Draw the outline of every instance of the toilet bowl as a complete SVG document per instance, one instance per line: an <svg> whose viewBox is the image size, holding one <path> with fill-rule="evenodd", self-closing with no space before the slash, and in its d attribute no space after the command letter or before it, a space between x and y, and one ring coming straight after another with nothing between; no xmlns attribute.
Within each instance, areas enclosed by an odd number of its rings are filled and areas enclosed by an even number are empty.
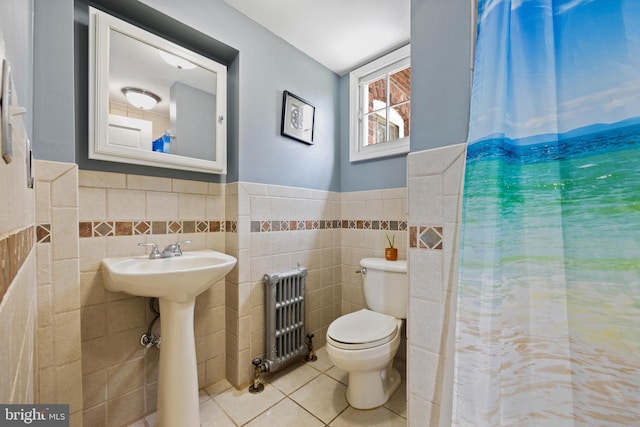
<svg viewBox="0 0 640 427"><path fill-rule="evenodd" d="M400 375L393 365L393 360L398 350L401 341L402 319L406 317L406 303L408 284L406 273L406 261L388 261L376 258L366 258L361 261L364 279L363 286L368 308L344 315L332 322L327 331L326 339L328 356L335 366L348 372L348 381L346 396L350 405L357 409L370 409L383 405L399 387L401 380Z"/></svg>
<svg viewBox="0 0 640 427"><path fill-rule="evenodd" d="M327 348L328 356L335 366L349 373L348 384L346 394L349 404L353 407L359 409L369 409L383 405L400 385L401 380L400 375L392 366L393 360L400 344L402 320L383 314L374 312L366 309L348 314L332 322L327 333ZM359 330L365 333L366 337L356 339L351 332ZM385 329L377 329L373 326L384 325Z"/></svg>

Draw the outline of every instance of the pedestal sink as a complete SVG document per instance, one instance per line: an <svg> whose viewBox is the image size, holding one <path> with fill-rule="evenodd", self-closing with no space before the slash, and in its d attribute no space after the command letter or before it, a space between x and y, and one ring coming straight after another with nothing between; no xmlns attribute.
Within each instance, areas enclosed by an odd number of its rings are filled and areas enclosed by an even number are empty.
<svg viewBox="0 0 640 427"><path fill-rule="evenodd" d="M162 327L162 341L160 351L157 412L159 427L200 427L199 403L193 317L194 313L195 298L225 276L236 264L236 258L216 251L188 251L179 256L155 259L144 257L107 258L102 260L102 269L105 288L110 291L127 293L132 295L159 298Z"/></svg>

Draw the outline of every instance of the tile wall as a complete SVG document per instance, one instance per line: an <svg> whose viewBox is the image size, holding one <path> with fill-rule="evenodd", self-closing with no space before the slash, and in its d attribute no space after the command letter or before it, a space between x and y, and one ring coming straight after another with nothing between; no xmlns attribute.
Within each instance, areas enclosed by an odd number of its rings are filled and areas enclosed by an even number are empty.
<svg viewBox="0 0 640 427"><path fill-rule="evenodd" d="M264 297L263 275L267 273L291 270L299 265L307 268L306 330L315 334L314 346L321 346L329 323L340 314L341 291L340 286L340 276L341 238L338 223L340 216L340 197L339 193L287 187L247 183L233 184L237 198L238 230L238 248L240 267L238 285L227 291L227 379L236 386L243 386L248 384L253 374L251 359L264 356Z"/></svg>
<svg viewBox="0 0 640 427"><path fill-rule="evenodd" d="M347 218L348 222L342 231L343 251L342 276L342 307L341 314L346 314L366 307L364 299L362 274L356 273L361 268L359 261L366 257L384 257L384 248L388 246L387 235L394 242L394 246L398 248L398 259L407 260L407 188L376 190L342 193L342 208L343 218ZM396 363L406 362L406 330L402 335L402 340L396 356Z"/></svg>
<svg viewBox="0 0 640 427"><path fill-rule="evenodd" d="M466 144L462 144L414 153L408 155L409 233L409 265L410 287L408 338L408 418L410 426L451 426L451 416L456 304L457 265L462 191L463 187Z"/></svg>
<svg viewBox="0 0 640 427"><path fill-rule="evenodd" d="M139 342L154 317L149 299L105 291L99 263L103 258L146 254L150 250L137 244L154 242L161 248L180 240L192 241L182 245L184 250L212 249L227 253L225 233L235 233L236 221L225 221L225 202L224 185L175 179L90 171L79 171L79 216L75 231L82 255L79 266L81 311L82 373L85 425L98 426L117 426L135 420L156 409L156 402L159 350L153 347L146 350ZM197 298L195 310L195 331L199 386L204 387L225 377L225 282L221 281ZM160 335L161 318L152 330L156 337Z"/></svg>
<svg viewBox="0 0 640 427"><path fill-rule="evenodd" d="M77 234L78 210L77 183L79 178L76 164L35 161L37 265L37 285L38 312L37 333L38 401L45 403L62 403L69 404L72 425L82 425L82 391L81 387L80 308L79 277L78 273L79 253Z"/></svg>
<svg viewBox="0 0 640 427"><path fill-rule="evenodd" d="M395 240L395 245L398 249L398 259L407 259L407 188L396 189L378 190L342 193L342 215L348 222L342 231L343 250L342 277L342 305L341 314L346 314L366 307L362 285L362 276L355 272L360 269L360 259L367 257L384 257L384 248L388 246L387 237Z"/></svg>
<svg viewBox="0 0 640 427"><path fill-rule="evenodd" d="M27 187L27 178L25 156L26 131L21 116L15 116L12 120L13 136L12 140L13 154L11 162L7 164L0 155L0 403L30 403L35 401L37 376L35 369L37 355L36 342L37 301L35 272L36 258L34 249L35 223L35 192ZM0 28L0 58L4 58L4 39ZM14 105L18 105L18 96L14 93Z"/></svg>
<svg viewBox="0 0 640 427"><path fill-rule="evenodd" d="M145 255L146 249L136 245L141 242L156 242L160 247L178 240L192 240L186 249L215 249L237 256L239 263L225 279L197 299L195 320L199 382L202 387L226 377L234 386L248 386L252 373L251 358L264 356L264 273L291 269L299 264L308 268L306 329L315 334L314 347L324 346L327 327L335 318L364 306L361 278L355 271L362 256L383 256L387 235L394 235L401 259L407 257L406 189L382 190L341 194L307 189L246 183L218 184L92 171L78 171L76 165L52 162L37 162L35 224L37 264L35 271L39 304L37 380L39 400L70 402L76 425L111 426L129 423L156 409L158 349L144 349L139 342L153 317L148 300L105 291L99 269L101 258L113 256ZM154 334L160 335L159 324L154 325Z"/></svg>
<svg viewBox="0 0 640 427"><path fill-rule="evenodd" d="M314 347L324 346L327 328L332 321L339 316L364 307L361 278L356 272L361 258L372 256L382 257L387 244L386 235L395 236L395 245L400 248L400 258L406 258L406 214L407 210L406 189L382 190L347 193L338 193L289 187L244 183L238 183L229 193L237 194L237 200L229 198L229 215L238 217L237 250L240 265L238 283L227 280L227 379L237 387L248 385L252 377L251 359L264 356L264 285L262 280L265 273L290 270L299 264L307 268L306 331L314 334ZM228 250L235 246L228 244Z"/></svg>

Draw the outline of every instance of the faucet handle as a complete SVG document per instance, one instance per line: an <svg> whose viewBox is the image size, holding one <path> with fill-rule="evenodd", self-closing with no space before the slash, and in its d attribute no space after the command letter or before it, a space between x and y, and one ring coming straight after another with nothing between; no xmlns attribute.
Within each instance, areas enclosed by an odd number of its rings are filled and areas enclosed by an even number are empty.
<svg viewBox="0 0 640 427"><path fill-rule="evenodd" d="M148 246L152 247L151 254L150 252L149 258L152 259L160 258L162 256L160 252L156 243L138 243L138 246Z"/></svg>
<svg viewBox="0 0 640 427"><path fill-rule="evenodd" d="M191 240L185 240L183 241L179 241L175 243L175 245L174 252L179 255L182 255L182 251L180 245L183 244L187 244L191 243Z"/></svg>

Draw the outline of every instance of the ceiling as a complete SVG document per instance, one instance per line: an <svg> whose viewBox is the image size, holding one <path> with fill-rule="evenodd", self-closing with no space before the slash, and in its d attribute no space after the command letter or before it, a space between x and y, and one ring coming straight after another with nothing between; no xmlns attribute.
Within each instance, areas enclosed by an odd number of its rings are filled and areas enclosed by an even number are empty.
<svg viewBox="0 0 640 427"><path fill-rule="evenodd" d="M390 51L407 44L410 39L410 0L233 0L222 0L226 3L258 23L339 75L342 75Z"/></svg>

